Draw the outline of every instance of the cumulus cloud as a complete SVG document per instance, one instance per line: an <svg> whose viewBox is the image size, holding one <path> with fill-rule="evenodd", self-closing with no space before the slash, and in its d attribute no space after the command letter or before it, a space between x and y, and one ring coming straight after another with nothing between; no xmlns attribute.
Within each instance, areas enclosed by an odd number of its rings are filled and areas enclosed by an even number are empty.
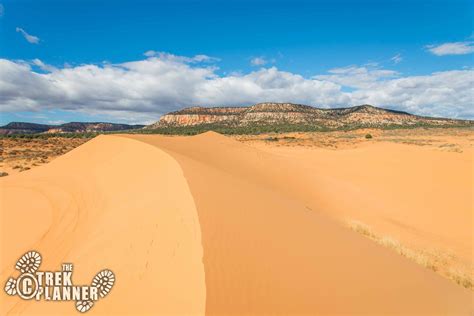
<svg viewBox="0 0 474 316"><path fill-rule="evenodd" d="M144 56L149 57L151 57L156 56L157 52L153 50L149 50L145 52L144 55Z"/></svg>
<svg viewBox="0 0 474 316"><path fill-rule="evenodd" d="M474 118L474 109L471 102L474 98L474 92L472 88L474 84L474 70L470 69L436 72L429 75L404 77L380 82L370 89L362 89L352 93L352 102L357 103L365 103L377 105L383 105L421 115L434 116L468 118Z"/></svg>
<svg viewBox="0 0 474 316"><path fill-rule="evenodd" d="M290 102L312 104L316 104L322 106L336 106L345 104L351 100L343 93L341 93L340 86L332 82L308 79L306 79L300 75L278 70L275 66L270 68L263 68L257 71L245 75L221 77L216 77L199 84L195 97L198 104L223 105L242 105L268 101L279 102Z"/></svg>
<svg viewBox="0 0 474 316"><path fill-rule="evenodd" d="M32 64L36 66L42 70L46 72L52 72L57 70L57 68L51 65L46 64L40 60L38 59L33 59L32 62Z"/></svg>
<svg viewBox="0 0 474 316"><path fill-rule="evenodd" d="M145 56L149 58L153 57L157 57L163 60L171 60L186 63L199 63L206 62L208 63L217 62L221 59L218 58L205 55L196 55L192 57L179 56L171 54L164 52L160 52L152 50L149 50L144 53L144 57Z"/></svg>
<svg viewBox="0 0 474 316"><path fill-rule="evenodd" d="M399 73L397 71L381 69L375 62L364 66L351 66L340 68L336 68L329 70L327 75L318 75L313 77L314 79L325 80L339 84L343 86L354 88L370 88L382 80L398 77Z"/></svg>
<svg viewBox="0 0 474 316"><path fill-rule="evenodd" d="M466 41L464 42L458 42L446 43L438 45L430 45L426 46L426 49L433 54L438 56L453 55L460 55L469 54L474 52L474 42L470 41Z"/></svg>
<svg viewBox="0 0 474 316"><path fill-rule="evenodd" d="M251 65L256 66L262 66L266 64L267 64L268 61L265 58L261 57L255 57L250 60Z"/></svg>
<svg viewBox="0 0 474 316"><path fill-rule="evenodd" d="M439 72L424 76L405 77L393 70L380 69L376 65L354 66L332 69L326 74L307 78L295 73L282 71L274 67L264 68L244 74L219 75L215 64L204 63L209 59L203 55L188 57L159 53L145 59L117 64L89 64L71 67L55 68L37 59L30 62L22 62L0 59L0 111L37 111L53 109L80 111L90 114L104 114L122 121L145 122L156 121L161 114L188 106L200 105L204 106L247 105L265 101L301 103L323 107L347 106L368 103L425 115L473 118L474 114L472 107L474 76L474 71L469 69ZM352 87L349 93L344 87ZM35 71L36 66L42 71Z"/></svg>
<svg viewBox="0 0 474 316"><path fill-rule="evenodd" d="M16 30L16 32L18 32L22 34L23 36L29 43L33 44L37 44L41 41L40 40L37 36L35 36L29 34L23 29L19 27L17 27Z"/></svg>

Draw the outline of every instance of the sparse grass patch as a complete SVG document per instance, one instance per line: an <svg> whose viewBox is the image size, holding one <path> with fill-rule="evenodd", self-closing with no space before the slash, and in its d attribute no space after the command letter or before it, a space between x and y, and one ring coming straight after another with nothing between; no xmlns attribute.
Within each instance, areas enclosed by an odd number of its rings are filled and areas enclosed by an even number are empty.
<svg viewBox="0 0 474 316"><path fill-rule="evenodd" d="M274 141L272 142L276 141L279 141L278 137L268 137L264 139L267 141Z"/></svg>
<svg viewBox="0 0 474 316"><path fill-rule="evenodd" d="M471 277L467 274L459 270L459 269L452 268L448 270L448 274L449 278L456 282L458 284L464 287L472 290L474 287L473 281Z"/></svg>
<svg viewBox="0 0 474 316"><path fill-rule="evenodd" d="M91 138L56 138L52 137L40 138L20 138L6 137L1 139L1 146L0 150L2 154L1 158L5 165L1 167L7 169L6 171L12 174L16 172L21 172L48 162L58 156L64 154L89 140Z"/></svg>
<svg viewBox="0 0 474 316"><path fill-rule="evenodd" d="M409 145L428 146L433 145L433 141L434 143L435 141L428 139L419 139L401 138L387 138L384 140L396 143L400 143Z"/></svg>
<svg viewBox="0 0 474 316"><path fill-rule="evenodd" d="M426 268L438 273L443 276L468 289L474 290L473 278L468 274L459 269L454 269L453 267L449 267L449 260L454 258L451 254L436 251L416 250L405 246L398 241L398 240L388 236L382 236L377 234L366 224L356 220L347 220L347 226L354 231L374 241L380 245L386 247Z"/></svg>
<svg viewBox="0 0 474 316"><path fill-rule="evenodd" d="M376 235L374 234L369 226L361 222L354 220L348 222L348 226L353 230L369 238L374 239L376 238Z"/></svg>
<svg viewBox="0 0 474 316"><path fill-rule="evenodd" d="M440 148L451 147L455 147L458 145L451 143L446 143L442 144L439 146Z"/></svg>
<svg viewBox="0 0 474 316"><path fill-rule="evenodd" d="M341 135L335 137L337 138L342 139L354 139L359 137L359 135L353 134L345 134Z"/></svg>

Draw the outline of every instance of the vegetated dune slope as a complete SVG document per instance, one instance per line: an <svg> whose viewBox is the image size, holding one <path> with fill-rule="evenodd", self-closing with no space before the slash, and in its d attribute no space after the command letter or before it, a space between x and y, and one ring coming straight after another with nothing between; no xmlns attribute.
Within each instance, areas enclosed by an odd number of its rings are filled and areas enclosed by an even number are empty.
<svg viewBox="0 0 474 316"><path fill-rule="evenodd" d="M96 273L105 268L111 269L116 274L116 282L109 295L97 302L87 314L94 315L106 314L111 315L125 314L136 315L204 314L206 294L200 230L195 204L181 169L174 159L158 148L125 138L112 136L100 136L48 164L17 175L0 179L0 278L2 286L0 297L0 315L10 314L39 315L78 315L74 302L23 301L17 296L7 296L3 289L5 283L10 276L16 278L20 273L13 268L17 260L25 251L36 250L41 253L43 261L40 267L41 271L60 271L62 263L74 263L73 282L77 285L89 285Z"/></svg>
<svg viewBox="0 0 474 316"><path fill-rule="evenodd" d="M319 170L304 164L303 154L298 154L296 166L283 152L277 155L247 146L213 132L193 137L133 136L101 136L44 166L0 180L1 200L1 241L0 280L17 275L13 268L17 258L27 250L36 249L43 255L42 270L57 270L62 262L74 262L74 281L78 284L88 284L97 271L107 267L115 272L117 280L112 292L93 307L89 314L200 314L218 315L267 314L340 314L467 315L473 311L471 292L343 227L337 220L346 193L360 199L353 205L373 205L367 193L329 173L334 164L320 165ZM76 314L73 303L22 301L17 297L7 297L3 292L0 296L0 314L15 313ZM393 206L381 204L381 209Z"/></svg>
<svg viewBox="0 0 474 316"><path fill-rule="evenodd" d="M356 214L363 213L362 206L369 206L369 211L390 209L389 213L400 204L390 205L396 199L386 199L388 195L374 196L341 177L331 175L331 171L339 167L337 163L314 166L298 158L295 165L288 156L273 154L253 148L214 133L207 133L193 137L171 137L134 135L130 137L164 149L179 162L189 183L198 211L202 234L206 285L206 315L241 314L385 314L423 315L428 314L469 314L473 309L471 292L385 248L343 227L327 214L339 218L351 213L342 208L356 206ZM460 220L452 222L448 220L445 225L457 225L461 231L454 239L461 242L466 237L465 224ZM437 228L429 223L432 218L426 217L427 229ZM456 227L450 227L447 234L456 231ZM375 152L383 159L385 152ZM462 208L463 219L469 219ZM450 215L435 214L446 219ZM385 180L377 184L383 188ZM412 181L417 186L419 180ZM407 176L408 181L414 177Z"/></svg>

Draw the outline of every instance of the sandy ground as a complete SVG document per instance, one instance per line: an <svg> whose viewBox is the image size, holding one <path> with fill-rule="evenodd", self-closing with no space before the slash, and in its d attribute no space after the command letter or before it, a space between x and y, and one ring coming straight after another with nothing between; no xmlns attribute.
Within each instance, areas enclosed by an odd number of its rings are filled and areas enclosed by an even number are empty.
<svg viewBox="0 0 474 316"><path fill-rule="evenodd" d="M461 149L447 151L436 141L427 146L380 139L380 134L367 141L363 130L359 145L343 146L337 150L314 144L314 140L304 140L314 145L287 145L284 140L241 138L241 142L212 132L192 137L169 137L152 135L104 136L96 138L46 165L0 179L1 199L1 279L5 280L14 273L13 267L18 257L27 250L36 249L45 257L42 268L57 269L60 263L69 261L75 264L75 281L86 284L98 270L108 267L116 273L117 283L109 296L98 302L89 313L161 314L258 315L268 314L379 315L469 315L474 311L472 291L454 282L447 272L455 268L470 277L472 272L473 236L472 134L456 136L439 135L440 142L456 143ZM9 312L75 314L73 303L29 302L1 294L0 299L0 315ZM377 241L389 237L427 260L439 259L432 268ZM355 221L370 228L370 234L352 230L345 223Z"/></svg>
<svg viewBox="0 0 474 316"><path fill-rule="evenodd" d="M11 276L17 277L18 272L13 269L16 261L24 252L35 249L41 253L43 260L40 269L47 271L60 271L61 263L70 262L74 264L73 281L79 285L90 284L95 274L106 267L116 274L116 282L110 295L99 301L87 314L126 314L130 315L153 314L203 314L205 310L206 291L202 258L201 234L194 201L181 169L175 160L158 148L121 137L107 136L97 138L44 166L0 179L1 209L0 234L0 279L6 281ZM59 315L78 314L73 302L22 301L18 296L7 296L2 288L0 299L0 315L11 314L26 314Z"/></svg>
<svg viewBox="0 0 474 316"><path fill-rule="evenodd" d="M255 148L279 157L297 176L290 179L293 184L286 187L286 192L298 187L294 194L319 210L346 222L350 227L354 223L383 241L405 247L411 252L416 252L416 259L433 270L470 288L474 286L473 228L474 192L473 182L474 152L474 131L467 129L418 129L414 130L363 130L347 132L337 132L320 135L313 133L279 135L276 141L274 135L248 136L236 136L239 140ZM295 184L302 181L306 183L307 193ZM364 138L369 132L374 138ZM291 169L295 164L299 167Z"/></svg>
<svg viewBox="0 0 474 316"><path fill-rule="evenodd" d="M394 143L427 147L442 151L455 152L462 152L467 148L474 148L474 130L467 128L417 128L415 129L395 129L391 130L371 129L363 129L347 131L319 132L294 133L249 135L236 135L230 137L249 144L254 144L258 146L266 143L272 147L296 147L336 149L342 149L357 148L375 143ZM372 138L367 139L367 135Z"/></svg>

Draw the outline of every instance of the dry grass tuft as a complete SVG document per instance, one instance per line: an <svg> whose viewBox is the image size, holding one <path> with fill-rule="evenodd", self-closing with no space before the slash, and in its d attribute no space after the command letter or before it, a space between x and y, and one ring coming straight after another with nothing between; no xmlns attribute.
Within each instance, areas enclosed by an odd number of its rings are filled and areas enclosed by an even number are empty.
<svg viewBox="0 0 474 316"><path fill-rule="evenodd" d="M403 245L397 240L388 236L381 236L377 234L366 224L356 220L349 220L347 223L348 227L354 231L363 235L380 245L390 249L426 268L438 273L443 276L468 289L474 290L474 286L472 278L469 274L458 268L450 267L450 261L453 257L452 255L438 251L414 250Z"/></svg>
<svg viewBox="0 0 474 316"><path fill-rule="evenodd" d="M474 289L474 286L472 278L466 273L458 269L452 268L450 268L447 273L449 278L456 282L458 284L466 288L470 289Z"/></svg>

